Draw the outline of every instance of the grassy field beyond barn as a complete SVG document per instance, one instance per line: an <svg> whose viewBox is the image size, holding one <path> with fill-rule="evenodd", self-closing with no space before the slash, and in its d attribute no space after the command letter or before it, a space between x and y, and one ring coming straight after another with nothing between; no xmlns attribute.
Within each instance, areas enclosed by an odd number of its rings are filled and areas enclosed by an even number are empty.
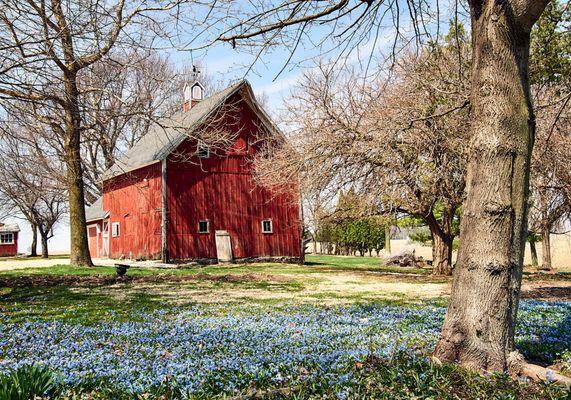
<svg viewBox="0 0 571 400"><path fill-rule="evenodd" d="M54 396L72 398L86 392L93 398L156 398L385 398L565 398L565 392L551 385L518 384L505 377L483 378L452 366L436 367L426 359L437 338L450 289L449 279L432 277L430 269L387 267L378 258L358 257L307 256L307 265L271 264L194 266L187 268L131 268L125 279L116 279L114 267L77 268L64 265L11 269L7 263L0 272L0 370L5 374L18 369L21 374L46 375L53 381L48 391ZM539 274L527 272L523 282L521 320L516 337L519 348L530 360L568 372L571 362L571 274ZM31 372L29 365L39 366Z"/></svg>

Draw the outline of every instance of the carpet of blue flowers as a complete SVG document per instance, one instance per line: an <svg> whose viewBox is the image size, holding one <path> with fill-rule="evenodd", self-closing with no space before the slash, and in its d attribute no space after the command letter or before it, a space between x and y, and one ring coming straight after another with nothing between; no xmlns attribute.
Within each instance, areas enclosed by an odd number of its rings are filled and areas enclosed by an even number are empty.
<svg viewBox="0 0 571 400"><path fill-rule="evenodd" d="M92 326L68 321L27 320L22 323L11 323L5 315L0 322L0 374L23 365L39 363L55 371L60 382L70 387L86 381L104 380L123 391L141 393L159 384L169 377L189 393L234 393L250 386L291 385L318 378L343 391L344 384L350 380L354 365L372 354L382 357L404 350L412 354L428 353L436 341L446 309L435 305L403 306L376 304L372 305L320 306L297 305L289 307L256 309L245 306L188 306L149 312L135 310L131 321L105 320ZM571 303L555 303L524 301L521 305L516 340L524 355L552 362L568 357L571 340Z"/></svg>

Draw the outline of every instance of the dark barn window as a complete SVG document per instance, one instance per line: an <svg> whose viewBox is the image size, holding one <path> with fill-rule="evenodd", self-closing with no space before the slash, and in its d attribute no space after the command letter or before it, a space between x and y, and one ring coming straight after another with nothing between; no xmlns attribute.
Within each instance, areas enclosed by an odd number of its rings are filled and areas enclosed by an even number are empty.
<svg viewBox="0 0 571 400"><path fill-rule="evenodd" d="M262 221L262 233L272 233L273 231L273 227L272 220L270 219L266 219Z"/></svg>
<svg viewBox="0 0 571 400"><path fill-rule="evenodd" d="M14 238L13 233L4 233L0 235L0 243L3 244L13 244L14 242Z"/></svg>
<svg viewBox="0 0 571 400"><path fill-rule="evenodd" d="M199 222L199 233L208 233L209 231L209 221L207 220L202 220L200 221Z"/></svg>

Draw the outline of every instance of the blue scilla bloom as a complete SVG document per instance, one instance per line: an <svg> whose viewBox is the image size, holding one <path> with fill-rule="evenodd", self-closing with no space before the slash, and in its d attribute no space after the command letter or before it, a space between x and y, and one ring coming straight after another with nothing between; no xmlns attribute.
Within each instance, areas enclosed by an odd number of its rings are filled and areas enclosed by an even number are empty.
<svg viewBox="0 0 571 400"><path fill-rule="evenodd" d="M288 385L319 378L335 387L345 386L352 378L351 371L355 364L373 354L382 359L391 355L395 350L406 351L413 347L420 353L429 351L436 342L445 312L444 308L431 305L404 307L369 304L325 307L308 305L292 305L268 312L257 307L235 306L228 312L227 305L189 306L168 307L152 312L144 309L134 310L131 321L114 320L112 312L108 320L89 326L78 323L29 319L14 325L5 318L0 318L0 374L25 364L42 363L57 373L57 379L62 383L71 386L90 380L105 379L118 389L134 393L144 393L164 382L167 377L172 377L185 393L223 394L243 390L251 385L278 384ZM547 343L560 347L571 342L571 330L566 322L571 314L571 305L563 302L553 303L523 301L519 318L516 341L522 344L534 342ZM345 392L340 390L337 397L346 398Z"/></svg>

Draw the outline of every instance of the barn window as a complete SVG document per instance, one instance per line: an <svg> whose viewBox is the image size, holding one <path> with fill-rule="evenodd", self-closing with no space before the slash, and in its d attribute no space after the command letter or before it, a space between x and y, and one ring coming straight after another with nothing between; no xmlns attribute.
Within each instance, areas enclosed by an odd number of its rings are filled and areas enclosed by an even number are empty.
<svg viewBox="0 0 571 400"><path fill-rule="evenodd" d="M210 148L206 143L202 142L198 142L197 147L197 154L199 158L209 158L210 156Z"/></svg>
<svg viewBox="0 0 571 400"><path fill-rule="evenodd" d="M208 233L209 231L209 221L207 220L200 220L199 223L198 230L199 228L199 233Z"/></svg>
<svg viewBox="0 0 571 400"><path fill-rule="evenodd" d="M262 233L273 233L273 227L272 220L270 219L266 219L262 221Z"/></svg>
<svg viewBox="0 0 571 400"><path fill-rule="evenodd" d="M13 233L3 233L1 234L0 235L0 244L13 244L14 242L14 237Z"/></svg>
<svg viewBox="0 0 571 400"><path fill-rule="evenodd" d="M119 222L115 222L113 223L112 224L112 237L119 237L120 233L120 226Z"/></svg>

